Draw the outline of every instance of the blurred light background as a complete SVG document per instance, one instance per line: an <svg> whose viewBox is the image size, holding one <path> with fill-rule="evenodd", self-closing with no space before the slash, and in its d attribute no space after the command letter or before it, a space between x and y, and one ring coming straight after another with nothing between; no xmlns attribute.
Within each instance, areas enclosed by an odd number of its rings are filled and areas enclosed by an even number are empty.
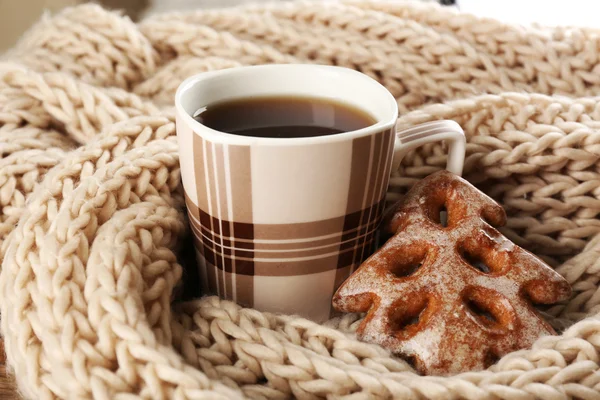
<svg viewBox="0 0 600 400"><path fill-rule="evenodd" d="M584 26L600 28L600 1L596 0L456 0L458 8L462 11L482 16L495 18L507 22L526 25L532 23L551 26L558 25Z"/></svg>
<svg viewBox="0 0 600 400"><path fill-rule="evenodd" d="M382 0L386 1L436 1L449 6L456 7L463 11L482 16L495 18L508 22L522 24L537 23L545 25L578 25L600 28L600 0ZM19 36L46 12L55 12L65 7L83 3L88 0L0 0L0 54L15 43ZM141 18L146 15L173 10L187 10L202 7L224 7L254 2L275 1L289 1L287 0L95 0L94 2L113 9L121 9L134 20Z"/></svg>

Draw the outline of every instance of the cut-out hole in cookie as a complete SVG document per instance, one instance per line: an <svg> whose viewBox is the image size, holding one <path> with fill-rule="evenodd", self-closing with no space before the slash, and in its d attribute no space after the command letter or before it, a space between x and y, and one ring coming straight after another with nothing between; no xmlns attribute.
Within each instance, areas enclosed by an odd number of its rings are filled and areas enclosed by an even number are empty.
<svg viewBox="0 0 600 400"><path fill-rule="evenodd" d="M448 212L446 207L444 206L441 207L439 214L439 222L442 227L447 227L448 225Z"/></svg>
<svg viewBox="0 0 600 400"><path fill-rule="evenodd" d="M512 258L515 249L514 245L497 231L490 227L482 227L460 241L456 246L456 250L463 260L465 264L478 271L484 274L491 274L498 276L507 272L511 267L514 262Z"/></svg>
<svg viewBox="0 0 600 400"><path fill-rule="evenodd" d="M425 297L421 297L417 298L404 299L393 305L390 312L389 317L391 327L394 332L402 332L399 334L410 336L417 331L417 326L425 322L429 300Z"/></svg>
<svg viewBox="0 0 600 400"><path fill-rule="evenodd" d="M416 356L412 355L413 356L403 356L402 358L405 360L408 365L414 369L418 370L418 367L419 361Z"/></svg>
<svg viewBox="0 0 600 400"><path fill-rule="evenodd" d="M484 365L486 369L497 363L500 359L500 358L493 350L489 350L485 356L484 361Z"/></svg>
<svg viewBox="0 0 600 400"><path fill-rule="evenodd" d="M394 268L392 271L395 276L398 277L404 278L413 275L422 265L421 261L416 263L412 263L407 265L404 265L400 268Z"/></svg>
<svg viewBox="0 0 600 400"><path fill-rule="evenodd" d="M412 316L411 315L408 319L401 321L399 325L402 329L410 325L414 325L418 323L419 322L420 314Z"/></svg>
<svg viewBox="0 0 600 400"><path fill-rule="evenodd" d="M463 300L467 314L471 316L475 322L484 328L499 332L504 332L508 329L512 329L515 319L514 309L508 300L494 290L480 287L469 287L463 293Z"/></svg>
<svg viewBox="0 0 600 400"><path fill-rule="evenodd" d="M401 257L395 258L391 267L389 270L395 277L400 278L405 278L414 275L423 265L424 261L426 257L427 252L426 247L422 246L419 248L415 248L415 251L407 252L403 253Z"/></svg>
<svg viewBox="0 0 600 400"><path fill-rule="evenodd" d="M479 319L486 325L492 326L498 323L498 322L494 315L489 311L491 310L486 309L484 305L480 304L470 298L466 303L467 307L471 312L474 315Z"/></svg>
<svg viewBox="0 0 600 400"><path fill-rule="evenodd" d="M471 266L477 270L483 273L488 274L492 271L490 267L485 263L479 255L473 253L466 249L462 250L461 255L466 262Z"/></svg>
<svg viewBox="0 0 600 400"><path fill-rule="evenodd" d="M448 227L448 221L449 215L447 207L445 203L440 203L442 204L435 205L428 210L428 215L431 220L442 227Z"/></svg>

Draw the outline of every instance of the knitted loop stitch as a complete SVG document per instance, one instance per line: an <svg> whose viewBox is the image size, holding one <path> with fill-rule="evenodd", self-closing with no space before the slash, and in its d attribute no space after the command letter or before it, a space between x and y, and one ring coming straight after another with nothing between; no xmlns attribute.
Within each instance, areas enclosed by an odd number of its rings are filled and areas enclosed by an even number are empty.
<svg viewBox="0 0 600 400"><path fill-rule="evenodd" d="M293 3L153 16L139 24L90 4L69 9L40 21L0 63L0 294L2 325L8 359L24 396L31 399L183 399L284 398L529 399L600 399L600 256L600 98L593 96L600 92L600 30L569 28L521 28L459 14L428 4L359 1ZM504 205L510 218L503 234L544 258L574 286L572 299L544 311L561 335L540 338L532 347L505 356L488 370L444 378L416 375L409 365L376 346L358 342L353 335L361 316L349 314L320 325L300 318L263 313L211 297L171 306L184 270L176 258L186 233L172 105L176 85L192 73L243 65L294 62L332 64L357 69L379 80L395 95L401 112L399 128L436 119L453 119L462 125L468 138L465 177ZM408 155L391 179L388 200L396 200L419 179L445 166L445 145L432 143Z"/></svg>

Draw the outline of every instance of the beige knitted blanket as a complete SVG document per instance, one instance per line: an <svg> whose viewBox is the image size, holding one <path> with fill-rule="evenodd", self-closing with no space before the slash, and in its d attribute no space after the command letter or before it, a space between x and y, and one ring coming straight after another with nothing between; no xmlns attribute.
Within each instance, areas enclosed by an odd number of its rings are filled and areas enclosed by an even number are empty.
<svg viewBox="0 0 600 400"><path fill-rule="evenodd" d="M31 399L186 399L283 398L528 399L600 399L600 253L600 97L592 97L600 92L600 31L580 29L525 29L454 13L436 6L397 2L354 1L343 3L301 3L156 16L139 24L91 5L73 8L41 21L0 64L0 234L2 266L0 277L1 318L8 359L24 396ZM488 370L446 378L417 376L409 365L376 346L357 342L352 333L360 316L350 314L321 325L299 318L266 314L211 297L188 303L173 302L184 270L176 257L186 234L172 106L175 88L183 78L202 71L251 64L291 62L334 64L358 69L378 79L397 97L401 114L400 127L443 117L460 122L468 137L465 176L505 206L510 218L504 233L517 243L545 258L574 286L572 300L544 311L562 334L539 339L532 348L507 355ZM396 199L418 179L445 166L445 148L433 143L409 155L392 177L389 198Z"/></svg>

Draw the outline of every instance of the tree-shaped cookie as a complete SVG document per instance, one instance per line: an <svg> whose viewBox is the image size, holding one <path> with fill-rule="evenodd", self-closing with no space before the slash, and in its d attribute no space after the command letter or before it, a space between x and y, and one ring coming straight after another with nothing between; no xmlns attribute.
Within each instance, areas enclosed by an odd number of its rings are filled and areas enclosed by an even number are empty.
<svg viewBox="0 0 600 400"><path fill-rule="evenodd" d="M333 303L336 309L346 312L368 312L356 332L361 340L382 345L397 354L412 359L418 371L425 374L445 375L486 368L507 353L530 346L540 336L554 333L553 329L537 314L533 304L550 304L568 298L571 287L562 277L534 255L515 245L491 226L501 226L507 221L503 208L463 179L446 171L440 171L417 183L399 204L395 212L385 223L386 229L396 233L384 246L362 264L356 272L345 281L334 296ZM445 208L447 212L447 227L440 224L440 212Z"/></svg>

